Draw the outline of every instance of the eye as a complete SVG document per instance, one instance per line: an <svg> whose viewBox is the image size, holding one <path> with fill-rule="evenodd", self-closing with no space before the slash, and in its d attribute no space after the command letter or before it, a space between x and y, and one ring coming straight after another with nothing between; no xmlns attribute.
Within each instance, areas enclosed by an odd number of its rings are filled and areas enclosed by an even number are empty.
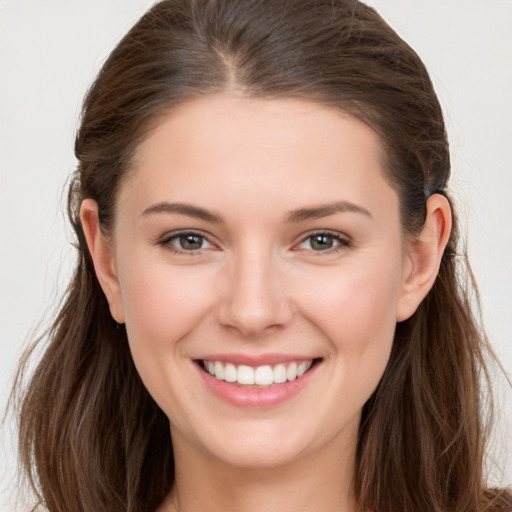
<svg viewBox="0 0 512 512"><path fill-rule="evenodd" d="M198 252L202 250L216 248L213 244L209 242L205 236L198 232L186 231L173 234L164 238L159 244L168 247L176 252Z"/></svg>
<svg viewBox="0 0 512 512"><path fill-rule="evenodd" d="M329 232L318 232L309 235L301 241L297 248L297 249L310 250L317 252L321 252L334 251L341 248L350 246L350 242L340 234Z"/></svg>

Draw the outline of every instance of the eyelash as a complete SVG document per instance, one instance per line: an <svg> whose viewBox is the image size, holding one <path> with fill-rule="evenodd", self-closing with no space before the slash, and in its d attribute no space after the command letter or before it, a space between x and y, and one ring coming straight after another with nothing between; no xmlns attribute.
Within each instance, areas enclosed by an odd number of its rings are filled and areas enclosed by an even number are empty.
<svg viewBox="0 0 512 512"><path fill-rule="evenodd" d="M206 242L215 248L217 246L212 242L209 239L205 234L199 231L191 230L185 230L183 231L175 232L165 237L158 242L158 244L164 247L172 252L176 254L180 254L197 255L201 254L204 249L202 248L197 249L189 250L182 248L178 248L171 243L176 240L177 241L183 237L191 236L196 237L201 239L201 241Z"/></svg>
<svg viewBox="0 0 512 512"><path fill-rule="evenodd" d="M340 251L351 247L352 245L351 241L344 235L338 232L327 230L320 230L308 234L302 238L298 245L301 245L308 240L312 240L316 237L324 236L332 239L337 244L330 248L322 250L304 249L313 252L317 256L321 256L336 253ZM293 250L304 250L299 247L295 246L297 248Z"/></svg>
<svg viewBox="0 0 512 512"><path fill-rule="evenodd" d="M320 230L308 234L301 239L299 243L294 246L292 250L298 251L303 250L311 251L317 256L332 254L352 246L351 241L344 235L338 232L327 230ZM166 248L176 254L201 255L202 251L209 248L201 248L188 250L183 248L178 248L171 242L180 240L180 238L189 236L196 237L216 248L217 247L203 232L192 230L186 230L175 232L163 238L157 244ZM331 238L336 245L332 247L322 250L306 249L298 247L306 242L320 236Z"/></svg>

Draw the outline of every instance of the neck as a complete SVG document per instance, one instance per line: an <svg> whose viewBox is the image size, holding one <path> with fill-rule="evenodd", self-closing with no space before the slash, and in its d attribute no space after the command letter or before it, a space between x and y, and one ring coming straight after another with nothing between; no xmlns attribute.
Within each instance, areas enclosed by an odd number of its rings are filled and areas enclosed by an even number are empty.
<svg viewBox="0 0 512 512"><path fill-rule="evenodd" d="M196 450L191 450L189 444L185 450L179 435L173 435L173 443L175 450L176 479L172 492L157 512L262 512L310 512L315 509L324 512L354 512L355 502L352 488L355 463L355 439L347 441L346 436L341 436L339 442L332 444L311 454L306 454L291 463L277 467L251 468L233 467Z"/></svg>

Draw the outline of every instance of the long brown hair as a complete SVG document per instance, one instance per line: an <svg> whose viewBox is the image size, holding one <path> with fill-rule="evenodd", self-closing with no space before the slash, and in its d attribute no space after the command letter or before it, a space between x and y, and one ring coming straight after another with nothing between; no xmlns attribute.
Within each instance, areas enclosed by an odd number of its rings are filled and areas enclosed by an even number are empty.
<svg viewBox="0 0 512 512"><path fill-rule="evenodd" d="M58 315L47 336L49 345L25 388L23 375L30 353L23 359L18 379L21 460L41 504L52 512L106 511L153 512L172 488L175 470L168 420L149 395L135 370L123 326L117 326L111 317L84 240L78 212L82 199L91 198L97 201L102 228L107 235L112 228L116 194L140 142L165 114L182 102L201 95L230 91L243 96L268 98L289 97L302 98L348 112L370 125L380 136L387 153L386 172L390 183L399 194L404 231L413 236L423 227L427 197L434 192L446 194L451 162L442 112L427 71L415 52L370 8L356 0L162 0L146 13L114 49L86 96L75 147L78 167L69 189L69 217L77 235L77 266ZM379 386L364 407L359 438L355 484L360 509L381 512L469 512L512 509L505 492L486 490L482 468L486 434L480 381L488 377L484 360L490 348L472 312L464 275L465 258L459 251L456 223L434 287L411 318L397 325L391 358Z"/></svg>

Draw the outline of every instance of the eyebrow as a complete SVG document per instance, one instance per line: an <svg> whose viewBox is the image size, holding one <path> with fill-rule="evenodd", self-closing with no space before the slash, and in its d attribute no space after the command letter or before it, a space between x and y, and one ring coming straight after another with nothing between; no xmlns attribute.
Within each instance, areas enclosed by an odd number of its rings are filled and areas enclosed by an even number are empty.
<svg viewBox="0 0 512 512"><path fill-rule="evenodd" d="M182 203L178 203L160 202L145 209L142 214L143 216L158 213L162 213L179 214L200 219L206 221L214 223L221 223L222 220L219 216L212 213L205 209L188 204Z"/></svg>
<svg viewBox="0 0 512 512"><path fill-rule="evenodd" d="M362 214L372 219L371 213L363 207L354 203L347 201L339 201L321 205L293 210L286 215L285 221L288 223L296 223L308 220L318 219L339 213L350 212ZM203 208L184 203L171 203L163 201L155 204L145 209L142 213L143 216L160 213L178 214L200 219L208 222L217 223L222 223L223 221L221 217Z"/></svg>
<svg viewBox="0 0 512 512"><path fill-rule="evenodd" d="M348 201L340 201L332 203L294 210L289 213L286 217L286 223L295 223L307 220L311 220L325 217L339 213L350 212L362 214L372 219L371 213L364 207Z"/></svg>

